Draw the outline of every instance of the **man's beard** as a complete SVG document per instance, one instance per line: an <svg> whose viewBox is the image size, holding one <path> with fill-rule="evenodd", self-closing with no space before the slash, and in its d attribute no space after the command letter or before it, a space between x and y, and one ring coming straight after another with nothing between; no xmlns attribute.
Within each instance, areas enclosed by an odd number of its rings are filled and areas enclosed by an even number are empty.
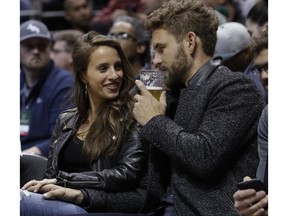
<svg viewBox="0 0 288 216"><path fill-rule="evenodd" d="M22 68L25 68L30 71L36 73L40 73L44 71L48 67L50 60L51 59L46 59L48 60L43 60L40 64L26 63L22 63L20 60L20 64Z"/></svg>
<svg viewBox="0 0 288 216"><path fill-rule="evenodd" d="M166 71L166 76L164 81L166 86L171 90L174 91L178 91L183 88L185 87L185 75L188 71L189 67L187 57L184 50L183 45L182 43L179 47L178 45L178 51L176 55L175 60L171 65L171 66L165 63L161 63L160 70Z"/></svg>

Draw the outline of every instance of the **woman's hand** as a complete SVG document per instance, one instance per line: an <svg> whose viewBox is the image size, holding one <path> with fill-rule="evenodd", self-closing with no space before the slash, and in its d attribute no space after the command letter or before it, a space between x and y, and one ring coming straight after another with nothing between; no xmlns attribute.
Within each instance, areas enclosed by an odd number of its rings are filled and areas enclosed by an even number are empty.
<svg viewBox="0 0 288 216"><path fill-rule="evenodd" d="M32 180L25 184L21 189L31 191L29 192L34 192L36 193L41 190L42 187L48 184L56 184L57 181L55 177L54 179L44 179L40 181L34 180Z"/></svg>

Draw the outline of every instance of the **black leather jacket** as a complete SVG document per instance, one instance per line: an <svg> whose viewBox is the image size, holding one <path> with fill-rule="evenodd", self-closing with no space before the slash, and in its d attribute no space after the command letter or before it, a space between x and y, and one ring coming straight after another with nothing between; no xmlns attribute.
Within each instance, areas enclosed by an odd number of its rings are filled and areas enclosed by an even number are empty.
<svg viewBox="0 0 288 216"><path fill-rule="evenodd" d="M51 140L47 168L45 172L45 178L57 178L57 184L60 185L71 188L90 188L104 190L108 192L117 192L131 190L137 186L145 171L147 164L147 150L140 140L137 128L128 133L127 137L118 153L116 155L103 157L95 161L91 162L91 171L89 171L78 173L68 173L58 169L58 155L64 145L69 145L70 141L76 134L80 116L79 118L76 108L62 112L57 120Z"/></svg>

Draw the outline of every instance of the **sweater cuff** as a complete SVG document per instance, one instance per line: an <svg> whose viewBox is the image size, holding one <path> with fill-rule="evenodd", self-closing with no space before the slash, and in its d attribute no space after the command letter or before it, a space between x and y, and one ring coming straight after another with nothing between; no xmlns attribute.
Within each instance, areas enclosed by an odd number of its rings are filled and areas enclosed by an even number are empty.
<svg viewBox="0 0 288 216"><path fill-rule="evenodd" d="M83 208L88 207L90 203L90 199L89 194L84 190L86 189L80 189L80 190L83 194L84 197L81 204L80 204Z"/></svg>

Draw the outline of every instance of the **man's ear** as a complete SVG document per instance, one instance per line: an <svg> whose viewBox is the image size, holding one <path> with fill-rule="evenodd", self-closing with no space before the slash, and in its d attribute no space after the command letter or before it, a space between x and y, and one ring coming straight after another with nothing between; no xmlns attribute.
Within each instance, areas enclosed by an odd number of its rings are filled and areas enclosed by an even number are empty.
<svg viewBox="0 0 288 216"><path fill-rule="evenodd" d="M190 55L194 55L195 51L196 51L197 41L196 42L197 38L197 37L195 33L193 32L189 32L187 35L188 50Z"/></svg>
<svg viewBox="0 0 288 216"><path fill-rule="evenodd" d="M142 44L143 45L139 44L141 45L137 45L136 50L137 53L141 54L145 53L147 47L146 46Z"/></svg>
<svg viewBox="0 0 288 216"><path fill-rule="evenodd" d="M268 31L268 22L267 22L263 25L262 30L262 32L267 31Z"/></svg>

